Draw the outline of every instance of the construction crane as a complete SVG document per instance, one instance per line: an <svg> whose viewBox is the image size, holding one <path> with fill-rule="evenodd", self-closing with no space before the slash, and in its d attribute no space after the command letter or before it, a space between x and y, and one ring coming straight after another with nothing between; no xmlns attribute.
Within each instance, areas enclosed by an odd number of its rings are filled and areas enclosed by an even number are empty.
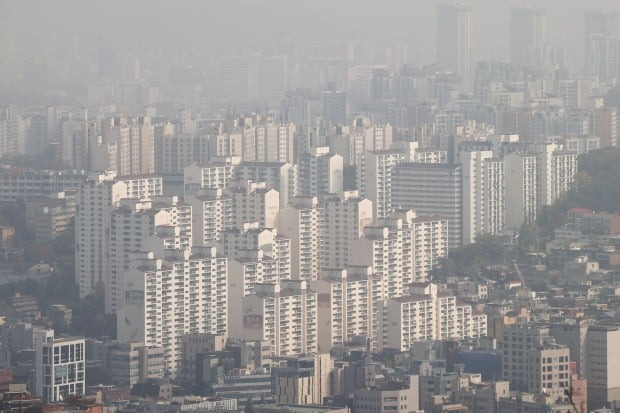
<svg viewBox="0 0 620 413"><path fill-rule="evenodd" d="M517 274L518 275L523 287L527 288L527 286L524 278L520 270L516 260L513 260L513 264ZM528 290L527 295L530 308L531 316L534 317L535 309L535 307L533 299L530 292Z"/></svg>

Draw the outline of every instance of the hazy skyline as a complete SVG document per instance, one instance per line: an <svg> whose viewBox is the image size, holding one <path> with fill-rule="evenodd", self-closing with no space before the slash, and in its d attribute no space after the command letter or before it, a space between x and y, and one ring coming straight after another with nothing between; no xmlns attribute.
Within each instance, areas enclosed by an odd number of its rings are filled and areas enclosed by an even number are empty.
<svg viewBox="0 0 620 413"><path fill-rule="evenodd" d="M40 55L44 51L75 51L81 54L96 51L101 45L131 52L173 50L228 55L267 49L278 42L292 41L298 44L316 44L323 48L339 50L350 40L357 39L380 44L398 42L409 44L410 61L425 64L434 62L435 5L441 2L425 0L390 0L381 2L342 0L335 3L324 0L307 2L272 0L262 1L228 0L207 1L185 0L170 2L141 0L128 2L115 0L98 3L71 0L49 1L35 0L16 2L3 1L0 19L5 37L2 48L12 47L30 57ZM472 57L474 61L509 59L509 13L511 7L524 5L545 8L548 14L548 39L550 44L564 47L567 65L579 67L583 50L583 14L585 10L620 11L620 3L614 0L571 1L559 0L517 1L509 0L470 0L462 2L473 7Z"/></svg>

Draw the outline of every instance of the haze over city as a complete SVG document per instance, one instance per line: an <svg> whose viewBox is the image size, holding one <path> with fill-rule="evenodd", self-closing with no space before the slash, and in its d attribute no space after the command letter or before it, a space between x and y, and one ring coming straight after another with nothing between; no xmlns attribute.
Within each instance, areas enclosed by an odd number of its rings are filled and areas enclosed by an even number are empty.
<svg viewBox="0 0 620 413"><path fill-rule="evenodd" d="M304 1L262 0L0 1L0 413L174 413L178 412L345 413L620 413L620 2L616 0L468 0Z"/></svg>

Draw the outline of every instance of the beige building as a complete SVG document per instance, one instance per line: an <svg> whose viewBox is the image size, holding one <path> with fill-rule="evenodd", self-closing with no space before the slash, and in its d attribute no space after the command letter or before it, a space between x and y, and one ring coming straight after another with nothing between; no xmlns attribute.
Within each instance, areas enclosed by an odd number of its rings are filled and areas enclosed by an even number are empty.
<svg viewBox="0 0 620 413"><path fill-rule="evenodd" d="M329 354L317 354L308 356L290 357L280 360L280 366L271 368L272 380L276 404L283 405L310 405L308 404L320 405L324 404L325 398L331 395L330 390L330 374L333 369L333 361Z"/></svg>
<svg viewBox="0 0 620 413"><path fill-rule="evenodd" d="M504 327L503 337L502 372L504 380L509 380L513 389L533 393L543 393L554 398L554 400L566 400L567 392L570 388L570 373L569 369L570 355L570 349L565 346L556 344L554 339L550 337L549 326L533 324L516 324Z"/></svg>
<svg viewBox="0 0 620 413"><path fill-rule="evenodd" d="M605 406L609 407L613 406L617 408L620 404L620 327L614 326L589 326L586 336L586 344L584 369L587 382L588 406L589 409L597 409Z"/></svg>
<svg viewBox="0 0 620 413"><path fill-rule="evenodd" d="M371 201L358 196L357 191L346 191L343 198L336 195L327 196L323 201L324 213L323 225L324 225L323 247L325 255L324 260L324 264L325 268L344 268L349 262L351 244L363 235L364 228L373 222L373 210Z"/></svg>
<svg viewBox="0 0 620 413"><path fill-rule="evenodd" d="M353 397L354 412L388 412L407 413L418 412L420 408L419 391L419 376L415 375L409 375L404 382L391 382L377 388L369 389L355 389Z"/></svg>

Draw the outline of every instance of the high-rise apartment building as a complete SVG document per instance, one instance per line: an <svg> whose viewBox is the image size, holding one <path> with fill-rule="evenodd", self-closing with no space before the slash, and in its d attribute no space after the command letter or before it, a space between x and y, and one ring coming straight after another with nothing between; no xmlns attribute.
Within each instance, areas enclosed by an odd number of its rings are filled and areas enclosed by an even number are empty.
<svg viewBox="0 0 620 413"><path fill-rule="evenodd" d="M341 155L330 153L330 147L315 147L311 153L302 154L299 159L298 164L298 177L297 192L298 196L317 196L329 194L336 194L341 195L343 191L343 159Z"/></svg>
<svg viewBox="0 0 620 413"><path fill-rule="evenodd" d="M462 215L463 223L462 229L463 243L467 244L475 242L477 236L485 234L496 234L504 229L504 212L505 208L504 199L504 173L503 162L499 159L493 157L493 150L464 150L459 153L462 175Z"/></svg>
<svg viewBox="0 0 620 413"><path fill-rule="evenodd" d="M604 79L618 76L620 68L620 55L619 51L620 43L620 14L616 13L611 13L590 11L585 13L584 25L585 45L585 69L588 74L597 75Z"/></svg>
<svg viewBox="0 0 620 413"><path fill-rule="evenodd" d="M191 205L185 204L176 197L159 197L155 196L146 201L132 199L123 201L113 210L110 224L109 255L108 273L105 279L105 295L106 313L115 313L122 307L124 299L124 284L123 275L129 268L132 254L143 252L145 239L155 234L157 227L166 225L175 228L172 237L174 239L169 247L185 249L192 247L192 210Z"/></svg>
<svg viewBox="0 0 620 413"><path fill-rule="evenodd" d="M76 274L76 282L79 286L80 296L84 297L94 292L98 284L105 285L109 269L110 230L113 208L123 199L148 200L153 197L162 195L162 181L160 177L146 176L115 180L115 173L92 175L78 191L75 224L76 246L75 262Z"/></svg>
<svg viewBox="0 0 620 413"><path fill-rule="evenodd" d="M371 267L357 266L350 266L345 269L330 269L324 270L320 279L312 282L311 287L318 295L317 331L318 335L318 352L329 352L334 346L341 346L355 338L362 337L370 340L371 348L376 349L379 332L379 315L382 304L380 287L381 283L380 278L374 275Z"/></svg>
<svg viewBox="0 0 620 413"><path fill-rule="evenodd" d="M397 210L390 217L365 227L363 237L354 241L351 245L349 263L357 265L364 265L372 267L375 275L381 280L381 292L383 300L405 294L409 285L414 282L428 281L430 270L439 264L439 258L447 256L448 248L448 225L445 219L439 218L422 217L418 218L413 210Z"/></svg>
<svg viewBox="0 0 620 413"><path fill-rule="evenodd" d="M538 192L537 163L537 156L534 154L511 153L504 157L505 194L506 216L506 228L511 229L519 229L523 223L532 223L536 218L538 206L537 196Z"/></svg>
<svg viewBox="0 0 620 413"><path fill-rule="evenodd" d="M360 165L357 166L357 187L365 197L372 201L374 210L374 217L378 219L387 217L391 213L393 208L399 208L403 206L394 203L392 194L393 190L392 176L394 167L400 163L405 161L405 153L397 150L382 150L380 151L372 151L366 152Z"/></svg>
<svg viewBox="0 0 620 413"><path fill-rule="evenodd" d="M343 268L349 263L350 249L353 241L363 236L363 232L364 228L373 222L373 213L371 201L358 196L357 191L344 192L344 198L334 195L327 196L323 201L323 216L324 234L323 238L324 248L324 267L334 269Z"/></svg>
<svg viewBox="0 0 620 413"><path fill-rule="evenodd" d="M221 239L222 232L233 227L233 217L232 200L230 196L221 189L203 189L193 196L188 198L188 202L192 207L192 236L194 245L209 246L215 245L215 242Z"/></svg>
<svg viewBox="0 0 620 413"><path fill-rule="evenodd" d="M450 249L458 247L463 242L462 231L463 220L462 211L462 169L460 165L446 164L402 163L394 168L392 176L392 204L397 208L405 208L414 210L419 216L438 215L448 220L448 236Z"/></svg>
<svg viewBox="0 0 620 413"><path fill-rule="evenodd" d="M278 232L291 240L291 279L312 281L318 278L321 269L324 265L324 238L323 209L319 204L316 197L297 197L292 199L289 205L279 211L277 222Z"/></svg>
<svg viewBox="0 0 620 413"><path fill-rule="evenodd" d="M244 224L249 223L258 222L262 227L269 228L275 228L277 216L280 206L280 198L277 190L268 188L265 182L256 182L246 181L245 185L241 184L239 186L229 188L228 193L232 201L232 225L237 228L243 228Z"/></svg>
<svg viewBox="0 0 620 413"><path fill-rule="evenodd" d="M129 270L125 272L125 301L122 310L118 311L117 334L120 341L141 341L147 346L163 347L166 374L171 377L175 377L182 367L183 353L182 339L185 334L194 333L206 333L226 335L228 330L228 285L227 258L217 255L215 247L196 247L186 250L165 248L162 241L156 235L145 242L156 251L141 254L133 259Z"/></svg>
<svg viewBox="0 0 620 413"><path fill-rule="evenodd" d="M254 293L243 298L243 303L239 306L231 306L228 310L234 313L231 317L231 337L238 337L253 340L267 341L271 346L271 356L290 356L317 353L317 294L308 288L306 281L281 280L280 284L256 284Z"/></svg>
<svg viewBox="0 0 620 413"><path fill-rule="evenodd" d="M383 320L381 348L393 348L403 351L409 350L415 342L433 340L461 339L487 336L487 325L486 314L473 314L471 306L458 304L455 296L442 291L438 291L437 285L430 283L414 283L408 294L388 299L383 311Z"/></svg>
<svg viewBox="0 0 620 413"><path fill-rule="evenodd" d="M280 196L280 207L284 207L288 205L290 197L291 198L297 195L297 165L281 162L242 162L234 168L236 182L243 183L248 181L259 182L265 182L267 187L277 190Z"/></svg>
<svg viewBox="0 0 620 413"><path fill-rule="evenodd" d="M465 85L470 84L471 80L472 61L471 52L472 24L472 12L471 7L461 4L440 4L437 8L436 48L437 62L447 71L453 72L461 76Z"/></svg>

